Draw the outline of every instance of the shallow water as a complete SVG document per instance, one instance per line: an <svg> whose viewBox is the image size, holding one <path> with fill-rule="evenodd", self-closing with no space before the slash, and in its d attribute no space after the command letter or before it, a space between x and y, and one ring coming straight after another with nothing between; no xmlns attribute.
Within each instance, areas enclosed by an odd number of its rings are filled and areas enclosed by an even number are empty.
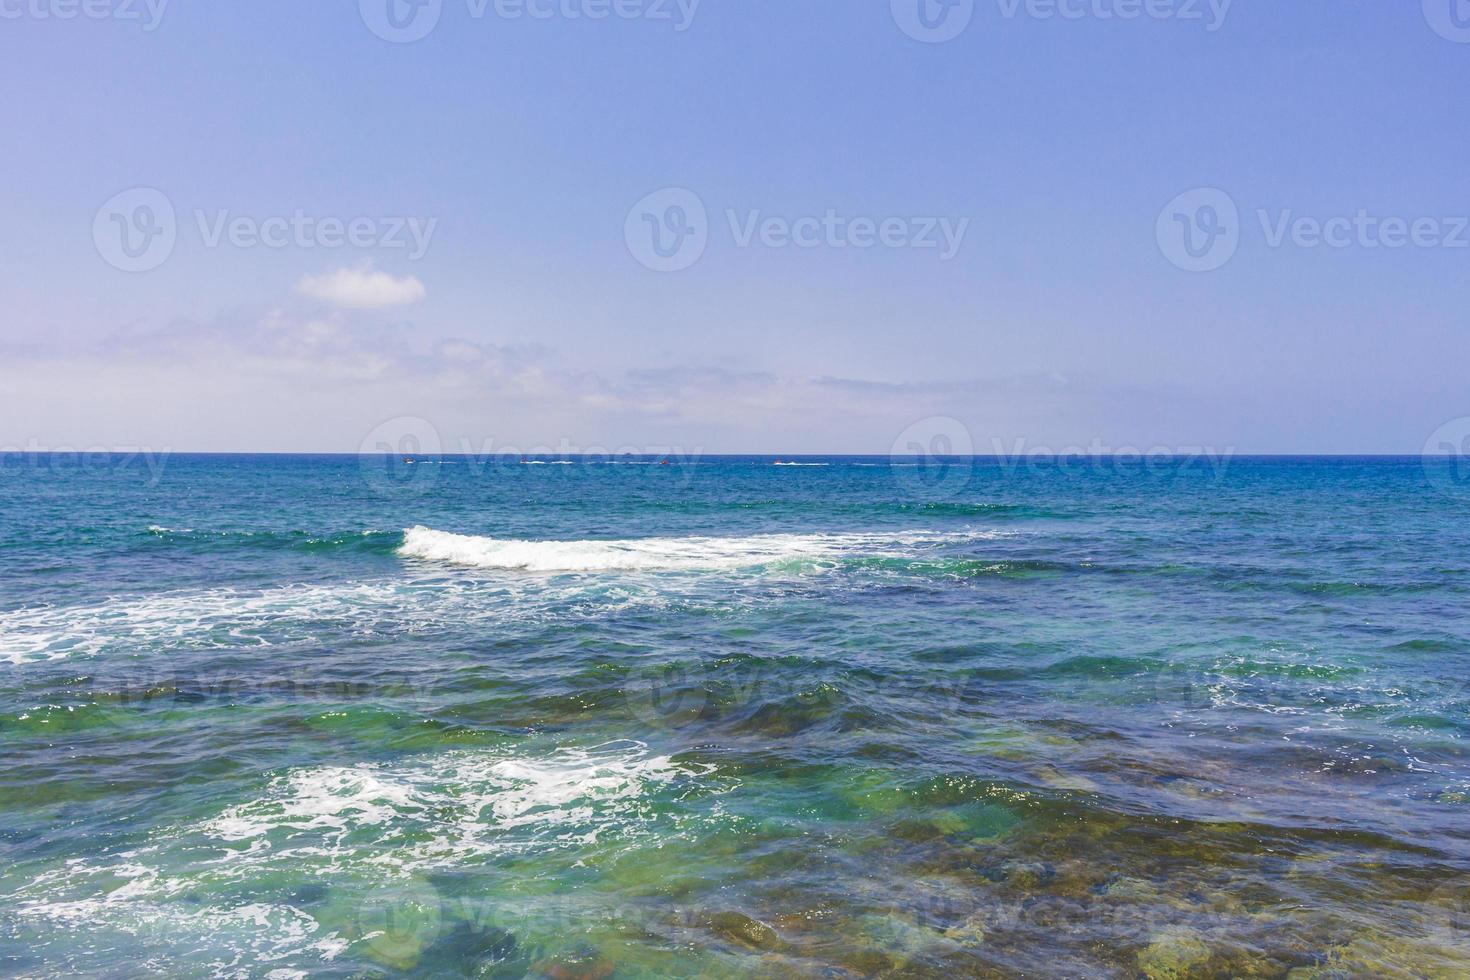
<svg viewBox="0 0 1470 980"><path fill-rule="evenodd" d="M414 463L351 457L167 457L160 472L133 458L0 457L0 972L26 975L655 977L660 976L1463 976L1470 971L1470 485L1417 460L1054 461L831 459L824 466L774 467L769 459L575 460L564 466L453 458Z"/></svg>

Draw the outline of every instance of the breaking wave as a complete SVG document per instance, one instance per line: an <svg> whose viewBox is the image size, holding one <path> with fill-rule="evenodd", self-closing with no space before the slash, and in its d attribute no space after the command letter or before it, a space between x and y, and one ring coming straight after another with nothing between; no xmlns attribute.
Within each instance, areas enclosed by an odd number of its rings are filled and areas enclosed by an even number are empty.
<svg viewBox="0 0 1470 980"><path fill-rule="evenodd" d="M1000 532L970 532L955 535L931 532L873 533L774 534L739 537L699 537L561 541L501 539L452 533L419 526L406 530L399 554L405 557L478 568L540 572L646 571L755 568L777 564L802 563L819 568L845 558L904 557L925 546L999 536Z"/></svg>

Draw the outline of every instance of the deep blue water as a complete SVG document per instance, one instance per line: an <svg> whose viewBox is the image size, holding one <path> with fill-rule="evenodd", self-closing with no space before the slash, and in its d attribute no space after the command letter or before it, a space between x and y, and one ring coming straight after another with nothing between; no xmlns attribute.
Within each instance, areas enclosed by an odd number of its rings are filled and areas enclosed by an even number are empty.
<svg viewBox="0 0 1470 980"><path fill-rule="evenodd" d="M0 972L26 975L453 976L1458 976L1470 971L1470 476L1453 462L1389 459L944 460L716 458L620 459L10 456L0 464Z"/></svg>

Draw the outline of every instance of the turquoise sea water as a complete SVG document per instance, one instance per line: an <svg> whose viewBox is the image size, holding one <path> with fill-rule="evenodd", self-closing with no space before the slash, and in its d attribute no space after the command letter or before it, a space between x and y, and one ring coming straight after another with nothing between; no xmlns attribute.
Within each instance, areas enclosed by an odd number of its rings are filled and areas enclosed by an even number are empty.
<svg viewBox="0 0 1470 980"><path fill-rule="evenodd" d="M21 975L665 977L1048 976L1463 976L1470 972L1470 488L1455 467L1412 459L1020 460L734 459L418 460L345 457L9 457L0 466L0 973Z"/></svg>

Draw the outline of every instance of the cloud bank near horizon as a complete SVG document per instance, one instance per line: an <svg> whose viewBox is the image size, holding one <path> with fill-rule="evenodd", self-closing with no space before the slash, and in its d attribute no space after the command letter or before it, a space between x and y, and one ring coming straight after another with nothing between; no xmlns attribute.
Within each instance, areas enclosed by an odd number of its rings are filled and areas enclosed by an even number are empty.
<svg viewBox="0 0 1470 980"><path fill-rule="evenodd" d="M363 437L388 418L426 418L444 432L448 444L597 447L680 446L705 452L814 452L887 453L902 432L923 419L952 416L976 427L977 451L991 451L990 438L1062 439L1066 425L1042 425L1041 416L1070 417L1074 425L1099 417L1108 398L1095 383L1056 375L984 379L892 381L826 376L789 375L717 364L664 364L627 368L578 364L563 351L535 345L501 345L402 329L374 311L428 292L419 281L353 267L302 280L298 295L329 302L327 311L290 301L255 314L120 330L89 346L39 345L11 348L0 367L0 384L17 396L7 435L13 445L149 445L201 451L356 451ZM68 391L64 412L56 409L57 391ZM1108 432L1087 431L1087 438L1108 438Z"/></svg>
<svg viewBox="0 0 1470 980"><path fill-rule="evenodd" d="M956 451L1003 455L1038 450L1277 452L1291 453L1376 451L1363 446L1252 440L1279 422L1269 390L1253 405L1219 392L1159 384L1140 388L1103 373L1000 371L897 380L772 370L757 363L678 361L620 364L546 345L486 342L434 329L431 323L394 320L403 304L424 302L429 290L416 276L397 277L360 265L302 277L280 303L260 310L119 329L88 345L34 341L0 350L0 387L12 396L1 445L44 447L149 446L177 451L356 452L365 436L394 418L424 418L442 434L446 450L476 452L491 446L571 451L678 447L700 453L885 454L931 438L957 442ZM1417 453L1425 434L1408 430L1399 443L1375 450ZM1343 405L1324 398L1321 418L1342 428Z"/></svg>

